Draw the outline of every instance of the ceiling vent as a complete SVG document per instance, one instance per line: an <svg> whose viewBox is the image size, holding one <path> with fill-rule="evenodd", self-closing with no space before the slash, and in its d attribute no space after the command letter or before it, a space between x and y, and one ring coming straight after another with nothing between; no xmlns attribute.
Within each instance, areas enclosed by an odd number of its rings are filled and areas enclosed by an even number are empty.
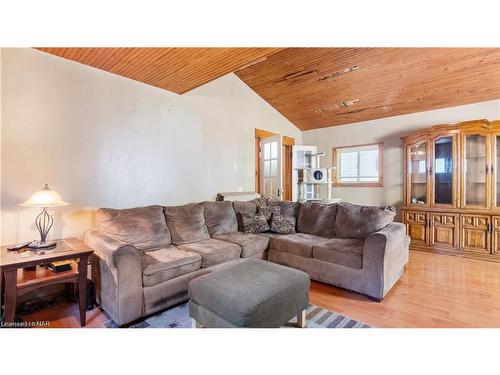
<svg viewBox="0 0 500 375"><path fill-rule="evenodd" d="M344 101L341 102L326 106L320 108L314 111L316 113L322 113L334 111L339 110L344 108L348 108L352 106L356 103L359 102L359 99L354 99L350 100Z"/></svg>
<svg viewBox="0 0 500 375"><path fill-rule="evenodd" d="M337 77L338 76L351 72L361 69L360 66L356 65L353 65L353 66L325 75L320 78L319 81L322 81Z"/></svg>

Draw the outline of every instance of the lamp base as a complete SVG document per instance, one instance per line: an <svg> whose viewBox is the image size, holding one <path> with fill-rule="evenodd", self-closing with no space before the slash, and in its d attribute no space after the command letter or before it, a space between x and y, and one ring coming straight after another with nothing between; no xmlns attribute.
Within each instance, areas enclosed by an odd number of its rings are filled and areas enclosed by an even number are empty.
<svg viewBox="0 0 500 375"><path fill-rule="evenodd" d="M38 241L36 240L27 246L31 249L37 250L38 249L42 249L53 248L57 246L57 242L56 241L44 242Z"/></svg>

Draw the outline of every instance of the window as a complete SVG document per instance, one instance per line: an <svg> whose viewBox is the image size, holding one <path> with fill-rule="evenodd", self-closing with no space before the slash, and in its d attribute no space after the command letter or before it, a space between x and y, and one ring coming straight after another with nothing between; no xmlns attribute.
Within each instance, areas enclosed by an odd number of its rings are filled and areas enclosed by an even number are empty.
<svg viewBox="0 0 500 375"><path fill-rule="evenodd" d="M334 168L333 172L334 178L334 186L352 186L369 187L367 186L379 187L383 187L383 143L373 144L333 148L333 162Z"/></svg>

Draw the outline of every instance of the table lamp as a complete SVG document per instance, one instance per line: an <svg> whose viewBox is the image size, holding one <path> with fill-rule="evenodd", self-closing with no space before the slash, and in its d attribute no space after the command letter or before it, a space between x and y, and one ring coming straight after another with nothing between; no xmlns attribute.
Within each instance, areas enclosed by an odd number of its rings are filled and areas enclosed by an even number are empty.
<svg viewBox="0 0 500 375"><path fill-rule="evenodd" d="M28 246L35 249L51 247L55 245L56 241L46 242L47 235L53 225L53 216L47 212L47 208L52 207L65 206L69 204L63 201L61 197L57 192L51 190L46 183L43 189L34 193L29 199L20 205L26 207L42 207L42 212L35 218L35 224L40 235L40 241L34 241Z"/></svg>

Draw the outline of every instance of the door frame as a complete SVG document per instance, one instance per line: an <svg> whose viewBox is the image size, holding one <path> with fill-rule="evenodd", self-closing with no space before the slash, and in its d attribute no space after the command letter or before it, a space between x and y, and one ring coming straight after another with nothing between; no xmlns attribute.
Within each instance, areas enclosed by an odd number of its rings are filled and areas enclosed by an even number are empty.
<svg viewBox="0 0 500 375"><path fill-rule="evenodd" d="M282 153L283 163L283 188L284 192L283 197L284 200L291 200L292 196L292 146L295 145L295 138L283 135L282 141L283 147ZM262 139L279 134L273 132L257 128L255 128L255 192L260 193L260 183L261 161L261 150L260 143Z"/></svg>

